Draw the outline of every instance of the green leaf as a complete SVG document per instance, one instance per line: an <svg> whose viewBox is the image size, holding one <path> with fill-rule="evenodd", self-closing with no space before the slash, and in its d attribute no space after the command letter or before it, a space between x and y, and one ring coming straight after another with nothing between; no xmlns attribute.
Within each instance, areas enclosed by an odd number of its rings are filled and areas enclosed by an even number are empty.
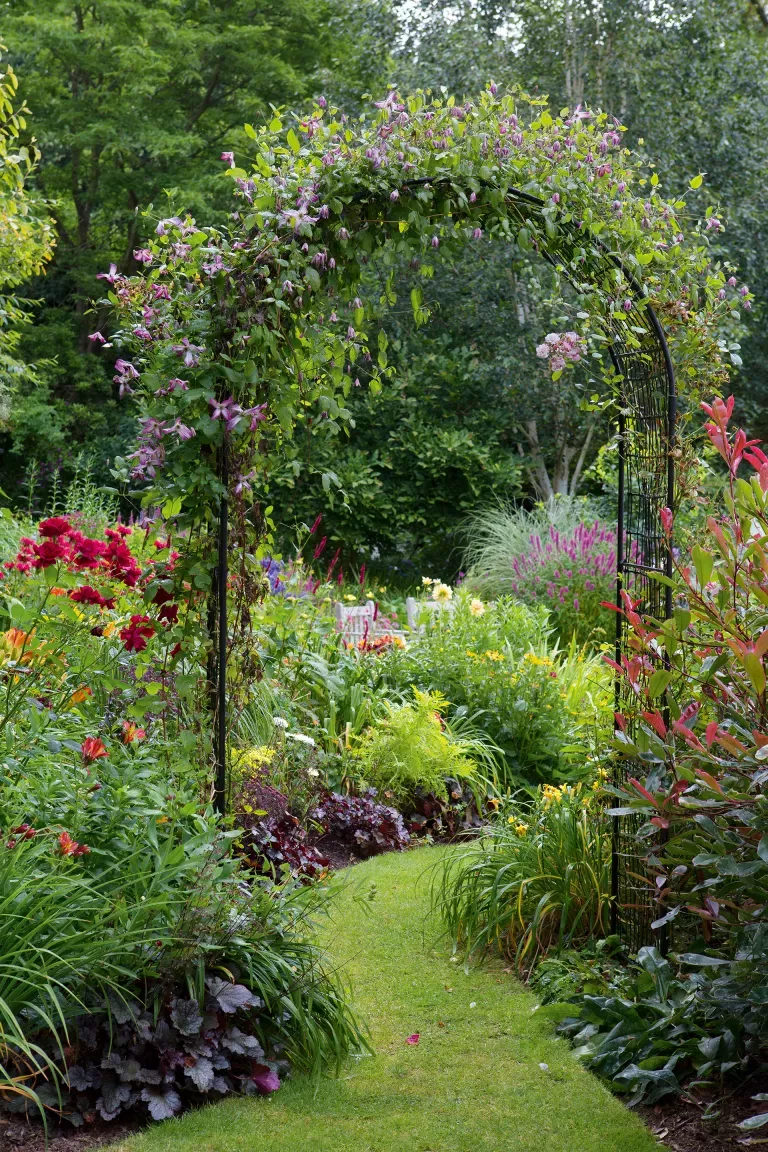
<svg viewBox="0 0 768 1152"><path fill-rule="evenodd" d="M748 1131L754 1130L762 1127L768 1124L768 1113L763 1113L749 1117L737 1125L741 1130Z"/></svg>
<svg viewBox="0 0 768 1152"><path fill-rule="evenodd" d="M672 679L673 675L671 671L666 669L658 669L652 675L649 682L648 690L648 694L650 698L654 699L661 696Z"/></svg>
<svg viewBox="0 0 768 1152"><path fill-rule="evenodd" d="M286 139L294 154L298 154L301 148L300 142L293 129L289 129Z"/></svg>
<svg viewBox="0 0 768 1152"><path fill-rule="evenodd" d="M766 677L761 658L756 653L748 652L742 658L744 666L755 690L759 696L765 690L766 682Z"/></svg>
<svg viewBox="0 0 768 1152"><path fill-rule="evenodd" d="M698 189L702 185L703 181L703 175L699 174L690 180L689 184L692 189Z"/></svg>
<svg viewBox="0 0 768 1152"><path fill-rule="evenodd" d="M709 582L714 566L714 558L711 553L704 550L697 544L692 548L692 556L696 573L700 588L704 588Z"/></svg>

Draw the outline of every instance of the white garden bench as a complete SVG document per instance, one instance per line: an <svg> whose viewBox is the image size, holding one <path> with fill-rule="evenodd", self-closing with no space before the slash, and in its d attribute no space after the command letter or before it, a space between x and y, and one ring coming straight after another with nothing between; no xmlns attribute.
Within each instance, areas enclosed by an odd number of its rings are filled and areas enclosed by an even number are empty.
<svg viewBox="0 0 768 1152"><path fill-rule="evenodd" d="M338 629L346 640L355 644L364 638L385 635L405 637L406 633L403 629L390 626L382 626L382 615L376 613L375 602L371 600L367 600L364 605L346 605L340 602L334 603L334 612Z"/></svg>

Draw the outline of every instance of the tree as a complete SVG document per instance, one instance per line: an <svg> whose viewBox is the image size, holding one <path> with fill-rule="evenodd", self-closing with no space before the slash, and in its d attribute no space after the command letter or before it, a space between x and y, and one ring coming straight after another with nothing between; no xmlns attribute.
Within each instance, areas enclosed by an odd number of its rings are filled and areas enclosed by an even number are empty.
<svg viewBox="0 0 768 1152"><path fill-rule="evenodd" d="M122 426L111 371L112 357L88 338L107 316L91 313L91 300L99 294L96 276L112 263L128 274L139 266L133 254L148 241L142 211L172 188L174 208L223 222L230 203L221 176L220 152L238 150L244 142L243 123L261 123L273 104L298 105L313 92L319 70L332 71L347 47L361 80L366 73L334 14L333 38L328 23L329 5L308 0L286 0L278 6L262 0L55 0L10 0L4 11L4 28L13 58L25 71L28 100L33 109L43 157L36 176L37 187L52 203L58 244L55 261L46 280L29 284L28 293L44 300L36 328L23 344L29 360L56 359L42 375L39 388L18 401L11 427L13 445L27 454L51 455L64 451L71 440L96 447L100 455L109 455ZM37 433L41 413L47 420L41 436Z"/></svg>
<svg viewBox="0 0 768 1152"><path fill-rule="evenodd" d="M26 125L24 104L15 112L13 104L17 88L17 80L12 68L8 66L0 81L0 293L0 342L0 415L7 414L12 388L19 379L33 380L33 373L18 358L20 327L29 318L23 305L16 296L5 293L40 271L51 257L53 249L53 231L48 218L45 204L30 194L27 185L39 156L33 140L26 147L18 140Z"/></svg>
<svg viewBox="0 0 768 1152"><path fill-rule="evenodd" d="M547 93L556 106L585 102L601 107L627 124L627 141L647 154L671 199L681 194L695 211L720 216L726 224L713 255L733 260L759 300L751 316L744 315L743 371L737 374L736 389L742 412L758 435L768 433L766 394L768 390L768 344L762 304L768 289L768 237L764 225L764 204L768 165L763 143L768 133L768 41L764 4L739 0L682 0L670 5L650 0L484 0L461 0L448 9L436 0L425 0L405 10L397 73L403 84L447 85L457 93L473 94L489 78L500 84L518 83L534 94ZM689 188L690 176L706 174L701 190L694 195Z"/></svg>

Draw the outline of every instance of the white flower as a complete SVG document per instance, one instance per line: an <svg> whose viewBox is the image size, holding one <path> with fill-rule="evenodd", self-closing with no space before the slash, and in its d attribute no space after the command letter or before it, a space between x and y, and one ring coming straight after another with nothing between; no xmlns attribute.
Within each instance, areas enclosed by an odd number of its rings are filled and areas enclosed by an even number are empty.
<svg viewBox="0 0 768 1152"><path fill-rule="evenodd" d="M317 768L307 768L307 775L313 778L317 778L320 774Z"/></svg>
<svg viewBox="0 0 768 1152"><path fill-rule="evenodd" d="M428 587L437 581L432 578L423 575L422 580L422 584L424 587Z"/></svg>
<svg viewBox="0 0 768 1152"><path fill-rule="evenodd" d="M432 596L435 601L439 603L446 603L452 599L453 594L451 588L446 584L438 582L436 583L432 592Z"/></svg>
<svg viewBox="0 0 768 1152"><path fill-rule="evenodd" d="M474 617L478 617L483 615L485 611L485 605L480 599L472 599L470 603L470 614Z"/></svg>
<svg viewBox="0 0 768 1152"><path fill-rule="evenodd" d="M299 733L286 733L286 738L311 746L315 747L315 741L312 737Z"/></svg>
<svg viewBox="0 0 768 1152"><path fill-rule="evenodd" d="M285 719L281 717L273 717L273 723L275 727L281 728L285 730L289 727L289 723Z"/></svg>

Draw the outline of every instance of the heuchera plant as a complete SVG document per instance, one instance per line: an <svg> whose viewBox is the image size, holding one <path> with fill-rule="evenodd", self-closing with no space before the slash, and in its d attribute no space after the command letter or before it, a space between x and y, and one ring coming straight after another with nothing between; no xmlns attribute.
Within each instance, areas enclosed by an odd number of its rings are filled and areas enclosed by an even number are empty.
<svg viewBox="0 0 768 1152"><path fill-rule="evenodd" d="M729 432L734 397L701 405L710 418L705 431L729 468L722 510L708 517L706 531L687 557L677 558L673 618L663 622L642 617L626 591L620 609L628 624L627 653L614 667L625 680L635 707L617 715L616 747L629 764L627 783L614 789L622 804L611 811L618 816L640 813L648 818L640 831L659 909L655 928L679 918L727 957L762 929L768 909L768 727L765 656L768 651L768 456L741 431ZM668 508L662 514L664 531L671 537L674 517ZM742 464L750 469L747 477L737 475Z"/></svg>
<svg viewBox="0 0 768 1152"><path fill-rule="evenodd" d="M112 997L109 1015L81 1016L72 1028L72 1040L63 1093L46 1084L39 1092L40 1101L77 1127L93 1122L97 1115L109 1122L125 1112L138 1109L157 1121L171 1118L187 1106L215 1100L231 1092L266 1095L280 1088L280 1065L272 1053L269 1061L258 1037L261 1000L246 987L209 972L202 1000L190 999L181 988L168 990L158 1000L154 1012ZM34 1106L24 1095L16 1095L0 1107L10 1112L34 1112Z"/></svg>
<svg viewBox="0 0 768 1152"><path fill-rule="evenodd" d="M365 795L357 797L333 793L324 797L311 813L312 819L324 827L325 831L348 846L359 856L368 857L387 851L402 850L411 842L399 811L376 801L376 790L370 789Z"/></svg>

